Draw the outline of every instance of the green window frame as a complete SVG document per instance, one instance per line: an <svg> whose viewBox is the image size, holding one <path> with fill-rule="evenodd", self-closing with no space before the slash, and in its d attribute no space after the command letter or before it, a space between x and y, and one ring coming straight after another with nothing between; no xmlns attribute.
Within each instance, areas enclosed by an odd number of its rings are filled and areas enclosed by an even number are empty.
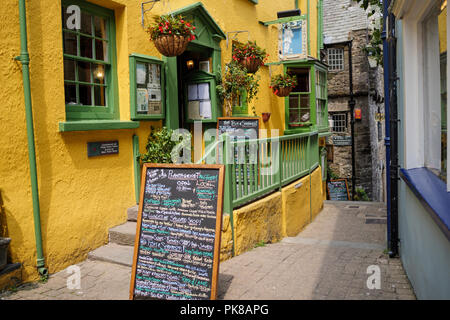
<svg viewBox="0 0 450 320"><path fill-rule="evenodd" d="M216 88L216 84L215 75L202 71L197 71L194 75L190 77L186 80L186 84L184 88L185 104L185 119L187 123L192 123L196 121L200 121L204 123L212 123L217 121L217 107ZM211 118L200 118L194 119L190 117L189 102L189 96L188 89L189 85L202 84L206 82L209 86L209 93L211 109ZM200 100L191 100L194 101L202 101Z"/></svg>
<svg viewBox="0 0 450 320"><path fill-rule="evenodd" d="M317 67L317 66L313 69L315 70L316 100L316 120L317 118L316 124L319 129L328 129L328 110L327 106L328 102L327 81L327 72L323 69Z"/></svg>
<svg viewBox="0 0 450 320"><path fill-rule="evenodd" d="M64 81L66 105L66 120L106 120L119 119L118 96L117 64L115 34L115 18L114 11L84 1L62 0L62 32L64 67ZM75 5L79 7L81 12L81 28L77 30L68 29L66 23L69 16L66 10L69 5Z"/></svg>
<svg viewBox="0 0 450 320"><path fill-rule="evenodd" d="M315 86L311 86L314 82L314 74L312 66L303 66L290 66L286 68L285 73L295 74L294 70L302 70L308 72L308 91L294 91L295 89L285 98L286 106L286 122L288 130L298 130L306 127L308 128L314 124L316 115L314 106L315 104L314 94Z"/></svg>
<svg viewBox="0 0 450 320"><path fill-rule="evenodd" d="M147 120L164 119L165 117L166 102L165 87L165 63L161 60L155 57L134 53L129 56L130 72L130 115L132 120ZM158 90L158 87L152 88L148 87L150 72L149 65L155 65L159 66L160 81L159 85L160 97L160 112L158 113L153 110L154 113L150 113L152 108L149 99L151 89ZM138 110L138 89L143 89L144 87L148 91L146 100L147 102L148 109L146 114ZM138 84L138 80L137 67L139 64L144 65L146 74L145 77L145 85Z"/></svg>

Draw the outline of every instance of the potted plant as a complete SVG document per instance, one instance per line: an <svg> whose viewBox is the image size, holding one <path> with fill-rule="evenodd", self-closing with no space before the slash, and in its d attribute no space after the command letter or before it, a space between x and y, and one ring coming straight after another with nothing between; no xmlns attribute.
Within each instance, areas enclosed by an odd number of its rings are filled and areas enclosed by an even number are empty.
<svg viewBox="0 0 450 320"><path fill-rule="evenodd" d="M171 57L181 55L186 49L189 42L195 39L195 27L191 23L187 21L180 15L175 16L169 15L164 15L160 16L156 16L152 24L147 29L147 31L150 35L150 37L158 51L164 56Z"/></svg>
<svg viewBox="0 0 450 320"><path fill-rule="evenodd" d="M221 102L225 104L225 111L227 116L231 116L232 112L233 102L236 98L244 92L246 95L246 100L248 104L255 98L259 89L259 78L252 74L247 73L247 70L243 69L236 61L232 61L224 67L226 71L224 75L218 77L219 84L216 87L217 93ZM253 112L255 115L255 111L253 107Z"/></svg>
<svg viewBox="0 0 450 320"><path fill-rule="evenodd" d="M4 269L6 267L7 263L7 257L8 247L11 240L10 238L5 238L3 237L4 231L4 227L2 223L5 218L4 213L3 198L2 200L1 188L0 191L0 271Z"/></svg>
<svg viewBox="0 0 450 320"><path fill-rule="evenodd" d="M295 75L292 76L288 74L284 75L279 74L277 75L276 75L271 78L271 82L269 87L271 88L274 94L280 97L285 97L289 95L292 90L297 84L297 79Z"/></svg>
<svg viewBox="0 0 450 320"><path fill-rule="evenodd" d="M248 73L253 73L257 72L260 66L264 65L264 63L267 59L268 55L265 49L263 49L256 44L256 42L248 41L247 43L243 44L238 43L233 46L233 52L232 56L234 61L241 65L246 69Z"/></svg>

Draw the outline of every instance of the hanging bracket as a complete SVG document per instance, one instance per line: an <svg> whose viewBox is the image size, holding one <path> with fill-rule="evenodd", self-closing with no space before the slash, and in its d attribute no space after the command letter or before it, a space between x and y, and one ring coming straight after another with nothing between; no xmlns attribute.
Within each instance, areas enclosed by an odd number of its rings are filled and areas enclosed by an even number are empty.
<svg viewBox="0 0 450 320"><path fill-rule="evenodd" d="M161 0L152 0L148 1L141 3L141 23L144 28L144 16L145 12L152 10L156 2L158 2ZM149 9L145 9L145 5L151 3L151 7Z"/></svg>
<svg viewBox="0 0 450 320"><path fill-rule="evenodd" d="M226 37L226 45L228 50L229 41L230 37L229 36L230 34L234 34L234 35L231 39L231 40L235 40L236 39L238 34L247 32L248 34L248 42L250 39L250 32L246 30L242 30L244 31L235 31L227 32Z"/></svg>

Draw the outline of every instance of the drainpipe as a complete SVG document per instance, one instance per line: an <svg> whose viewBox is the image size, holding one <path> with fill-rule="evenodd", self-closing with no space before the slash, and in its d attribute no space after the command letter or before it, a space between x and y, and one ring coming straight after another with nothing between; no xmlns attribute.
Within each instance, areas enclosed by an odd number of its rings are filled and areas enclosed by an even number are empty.
<svg viewBox="0 0 450 320"><path fill-rule="evenodd" d="M383 29L381 35L383 42L383 59L384 85L385 107L385 137L386 159L386 165L387 169L386 172L387 214L387 238L388 248L391 249L391 198L390 157L390 102L389 81L390 69L389 62L387 38L386 22L388 17L388 1L383 1Z"/></svg>
<svg viewBox="0 0 450 320"><path fill-rule="evenodd" d="M355 150L355 136L354 131L355 131L354 127L355 125L354 110L356 103L354 99L353 82L353 76L352 53L352 40L348 41L349 57L349 73L350 99L348 103L350 109L351 123L351 142L352 140L351 149L352 173L352 185L351 189L352 197L352 201L354 201L356 192L355 193L356 177L356 168L355 157L356 159Z"/></svg>
<svg viewBox="0 0 450 320"><path fill-rule="evenodd" d="M21 47L20 56L15 58L16 60L20 61L22 65L22 69L24 93L27 131L28 149L32 195L33 210L35 233L37 257L37 270L41 276L47 278L48 274L48 270L45 267L45 259L43 253L41 228L40 217L40 211L38 187L37 176L35 147L31 95L29 71L29 56L27 42L26 11L25 0L19 0L20 37Z"/></svg>

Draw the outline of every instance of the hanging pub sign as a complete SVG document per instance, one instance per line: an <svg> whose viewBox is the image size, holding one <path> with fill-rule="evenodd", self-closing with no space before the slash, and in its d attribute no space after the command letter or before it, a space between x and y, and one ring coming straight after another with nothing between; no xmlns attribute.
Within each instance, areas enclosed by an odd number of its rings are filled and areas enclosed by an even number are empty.
<svg viewBox="0 0 450 320"><path fill-rule="evenodd" d="M137 300L155 299L164 300L195 300L216 299L217 291L219 263L223 197L224 165L164 164L144 164L142 176L142 184L139 206L130 289L130 299Z"/></svg>
<svg viewBox="0 0 450 320"><path fill-rule="evenodd" d="M355 108L354 111L354 116L355 120L362 120L362 112L361 108Z"/></svg>

